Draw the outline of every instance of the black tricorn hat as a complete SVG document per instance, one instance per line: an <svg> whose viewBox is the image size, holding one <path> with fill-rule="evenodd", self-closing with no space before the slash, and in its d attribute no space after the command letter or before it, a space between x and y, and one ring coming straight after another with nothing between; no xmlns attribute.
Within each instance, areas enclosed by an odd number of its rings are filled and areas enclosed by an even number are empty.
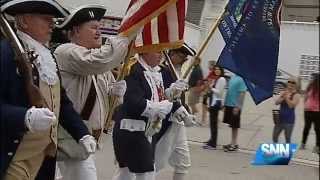
<svg viewBox="0 0 320 180"><path fill-rule="evenodd" d="M52 15L55 17L64 17L68 15L69 14L67 10L63 8L60 4L54 0L10 0L12 1L7 1L2 4L1 7L1 12L4 12L10 15L14 16L18 14L24 14L29 13L34 14L32 13L43 14L47 14Z"/></svg>
<svg viewBox="0 0 320 180"><path fill-rule="evenodd" d="M181 46L181 47L176 49L172 49L172 51L179 51L185 54L190 56L194 56L196 55L196 51L185 43Z"/></svg>
<svg viewBox="0 0 320 180"><path fill-rule="evenodd" d="M104 15L106 11L106 9L104 6L100 5L84 5L72 11L71 12L71 13L65 20L62 24L56 26L59 28L66 29L70 29L74 26L76 26L89 21L94 20L101 20Z"/></svg>

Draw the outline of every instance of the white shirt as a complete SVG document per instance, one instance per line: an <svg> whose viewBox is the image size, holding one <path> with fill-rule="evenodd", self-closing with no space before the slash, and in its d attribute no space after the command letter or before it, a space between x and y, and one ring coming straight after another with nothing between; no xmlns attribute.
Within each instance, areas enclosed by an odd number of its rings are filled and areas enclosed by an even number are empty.
<svg viewBox="0 0 320 180"><path fill-rule="evenodd" d="M215 103L217 100L221 100L221 101L225 98L223 98L226 85L226 79L223 77L219 77L216 81L215 86L211 89L213 93L212 95L212 99L211 106L215 105Z"/></svg>
<svg viewBox="0 0 320 180"><path fill-rule="evenodd" d="M79 113L81 112L85 104L93 80L97 94L97 97L89 121L92 129L99 129L104 127L105 118L108 111L109 101L108 103L109 95L109 83L114 80L110 71L111 70L119 65L123 61L127 51L127 39L113 38L105 44L100 47L102 48L92 49L88 49L73 43L69 43L61 45L55 50L55 53L59 68L61 72L62 80L62 84L66 91L68 96L73 103L75 110ZM98 75L95 80L94 75Z"/></svg>
<svg viewBox="0 0 320 180"><path fill-rule="evenodd" d="M18 30L17 33L18 36L21 40L24 46L27 51L34 51L36 55L38 55L37 59L35 59L34 64L38 70L40 79L45 82L49 85L54 85L58 81L57 68L53 55L52 55L50 50L45 46L37 41L27 34L23 32Z"/></svg>

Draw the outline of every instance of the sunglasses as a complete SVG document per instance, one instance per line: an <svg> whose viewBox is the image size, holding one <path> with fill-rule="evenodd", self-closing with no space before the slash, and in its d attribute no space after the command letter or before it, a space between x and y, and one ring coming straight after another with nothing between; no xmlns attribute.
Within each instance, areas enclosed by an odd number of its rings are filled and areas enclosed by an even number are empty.
<svg viewBox="0 0 320 180"><path fill-rule="evenodd" d="M297 83L293 81L289 81L286 83L295 84Z"/></svg>

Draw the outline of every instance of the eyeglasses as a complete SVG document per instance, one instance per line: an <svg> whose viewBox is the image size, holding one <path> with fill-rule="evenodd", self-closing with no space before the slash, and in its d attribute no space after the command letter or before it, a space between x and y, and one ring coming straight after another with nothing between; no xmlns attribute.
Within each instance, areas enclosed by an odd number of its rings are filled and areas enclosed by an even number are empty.
<svg viewBox="0 0 320 180"><path fill-rule="evenodd" d="M291 84L295 84L297 83L293 81L289 81L287 83Z"/></svg>

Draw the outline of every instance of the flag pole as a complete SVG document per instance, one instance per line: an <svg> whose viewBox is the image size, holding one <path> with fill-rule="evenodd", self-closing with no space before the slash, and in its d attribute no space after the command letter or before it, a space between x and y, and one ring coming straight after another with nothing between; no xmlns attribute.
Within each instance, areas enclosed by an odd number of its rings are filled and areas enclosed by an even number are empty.
<svg viewBox="0 0 320 180"><path fill-rule="evenodd" d="M227 7L229 1L228 0L224 7L224 10L220 15L216 21L211 27L211 28L207 36L200 46L199 50L196 54L192 60L191 66L190 64L187 69L184 74L183 73L182 79L186 79L190 73L192 69L196 64L196 59L198 59L201 55L206 47L213 34L216 30L218 27L220 23L222 18L226 11L226 7Z"/></svg>
<svg viewBox="0 0 320 180"><path fill-rule="evenodd" d="M110 111L106 112L106 118L105 120L103 132L107 134L112 121L112 117L114 113L114 112L118 99L116 96L110 96L109 106L109 110ZM130 64L130 57L133 52L134 42L136 40L132 40L129 45L129 48L124 60L124 62L121 68L121 70L118 76L116 81L119 81L124 79L126 74L126 70ZM101 139L100 137L99 140Z"/></svg>
<svg viewBox="0 0 320 180"><path fill-rule="evenodd" d="M172 63L171 59L168 54L167 52L163 51L163 53L165 57L165 62L167 62L168 67L170 70L175 79L178 80L180 78L174 67L174 65Z"/></svg>

